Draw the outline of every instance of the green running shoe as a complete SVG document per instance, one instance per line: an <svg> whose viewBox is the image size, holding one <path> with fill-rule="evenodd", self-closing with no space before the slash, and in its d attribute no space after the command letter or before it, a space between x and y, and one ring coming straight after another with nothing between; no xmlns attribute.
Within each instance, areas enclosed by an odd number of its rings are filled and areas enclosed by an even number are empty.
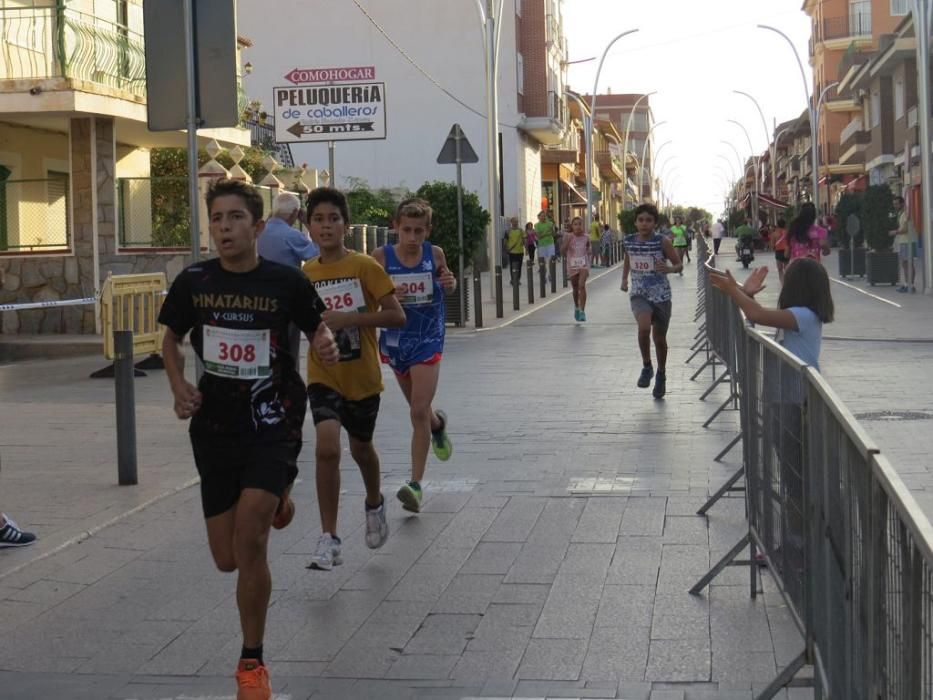
<svg viewBox="0 0 933 700"><path fill-rule="evenodd" d="M446 432L448 421L445 411L438 410L435 412L441 423L441 427L437 430L432 432L431 439L433 450L437 458L443 461L447 461L450 457L453 451L452 444Z"/></svg>
<svg viewBox="0 0 933 700"><path fill-rule="evenodd" d="M403 509L415 513L419 513L423 495L422 489L413 487L410 483L404 483L398 490L396 495L398 499L402 504Z"/></svg>

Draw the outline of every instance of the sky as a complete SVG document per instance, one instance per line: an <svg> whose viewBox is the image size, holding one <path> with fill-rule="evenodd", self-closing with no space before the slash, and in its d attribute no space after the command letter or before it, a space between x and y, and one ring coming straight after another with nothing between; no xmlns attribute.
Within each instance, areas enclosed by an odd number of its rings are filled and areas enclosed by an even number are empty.
<svg viewBox="0 0 933 700"><path fill-rule="evenodd" d="M595 57L592 61L569 65L568 84L571 89L590 95L601 55L612 38L632 28L640 31L617 41L607 55L599 77L597 93L641 93L659 91L649 98L656 123L661 121L654 133L659 154L656 166L664 176L662 185L675 204L704 207L717 216L722 210L727 177L730 182L739 174L739 158L724 141L731 143L743 161L750 155L749 140L739 126L727 122L730 118L743 124L756 152L765 152L774 124L799 116L807 104L799 66L788 43L776 33L756 28L756 24L770 24L790 36L804 66L808 90L813 88L808 56L810 21L801 9L802 0L563 0L564 28L569 47L569 62ZM746 91L758 101L766 119L769 135L752 100L731 91Z"/></svg>

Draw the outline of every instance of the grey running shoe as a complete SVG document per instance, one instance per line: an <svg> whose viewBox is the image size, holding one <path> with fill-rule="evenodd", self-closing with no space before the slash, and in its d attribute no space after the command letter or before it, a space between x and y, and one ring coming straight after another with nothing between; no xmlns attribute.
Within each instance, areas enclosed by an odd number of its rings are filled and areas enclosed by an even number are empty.
<svg viewBox="0 0 933 700"><path fill-rule="evenodd" d="M653 393L654 398L658 399L663 398L666 392L666 373L659 371L655 378L655 383Z"/></svg>
<svg viewBox="0 0 933 700"><path fill-rule="evenodd" d="M653 367L649 365L643 367L639 378L636 385L640 388L646 388L650 386L651 380L654 375Z"/></svg>
<svg viewBox="0 0 933 700"><path fill-rule="evenodd" d="M0 548L21 547L27 546L33 544L37 539L35 535L31 533L23 531L13 520L4 514L0 514L0 519L5 523L0 530Z"/></svg>
<svg viewBox="0 0 933 700"><path fill-rule="evenodd" d="M333 536L329 533L323 533L320 537L318 541L317 547L307 568L327 571L333 569L331 567L342 564L341 549L341 542L340 538Z"/></svg>
<svg viewBox="0 0 933 700"><path fill-rule="evenodd" d="M377 549L383 546L387 539L388 535L388 526L385 513L385 503L384 499L378 508L372 509L365 507L366 531L365 538L366 546L371 549Z"/></svg>

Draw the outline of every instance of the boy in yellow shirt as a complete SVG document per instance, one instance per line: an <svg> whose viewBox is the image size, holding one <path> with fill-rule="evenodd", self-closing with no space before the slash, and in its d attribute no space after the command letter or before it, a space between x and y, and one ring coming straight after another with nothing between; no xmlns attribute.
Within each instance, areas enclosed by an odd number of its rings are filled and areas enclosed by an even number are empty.
<svg viewBox="0 0 933 700"><path fill-rule="evenodd" d="M313 353L308 357L308 397L316 432L316 480L322 532L309 568L328 570L341 562L341 542L337 530L340 484L341 426L348 432L350 452L360 470L365 488L366 545L372 549L382 547L388 535L384 499L381 493L379 458L372 441L383 385L376 338L376 328L397 328L405 325L405 314L396 296L393 281L373 257L344 248L344 237L350 220L346 198L338 190L322 187L311 191L307 203L307 222L311 236L320 248L320 256L308 262L302 268L326 306L323 318L335 335L340 354L337 364L325 365Z"/></svg>

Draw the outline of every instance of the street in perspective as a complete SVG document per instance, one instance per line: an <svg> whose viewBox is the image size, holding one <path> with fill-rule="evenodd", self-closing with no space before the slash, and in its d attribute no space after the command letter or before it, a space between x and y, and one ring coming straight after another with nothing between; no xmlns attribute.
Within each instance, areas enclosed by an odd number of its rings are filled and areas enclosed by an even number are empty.
<svg viewBox="0 0 933 700"><path fill-rule="evenodd" d="M50 6L0 8L0 700L207 700L613 698L626 700L933 699L933 400L925 381L933 354L933 153L930 149L930 46L933 0L719 0L714 5L676 0L621 6L589 0L313 1L63 0Z"/></svg>

